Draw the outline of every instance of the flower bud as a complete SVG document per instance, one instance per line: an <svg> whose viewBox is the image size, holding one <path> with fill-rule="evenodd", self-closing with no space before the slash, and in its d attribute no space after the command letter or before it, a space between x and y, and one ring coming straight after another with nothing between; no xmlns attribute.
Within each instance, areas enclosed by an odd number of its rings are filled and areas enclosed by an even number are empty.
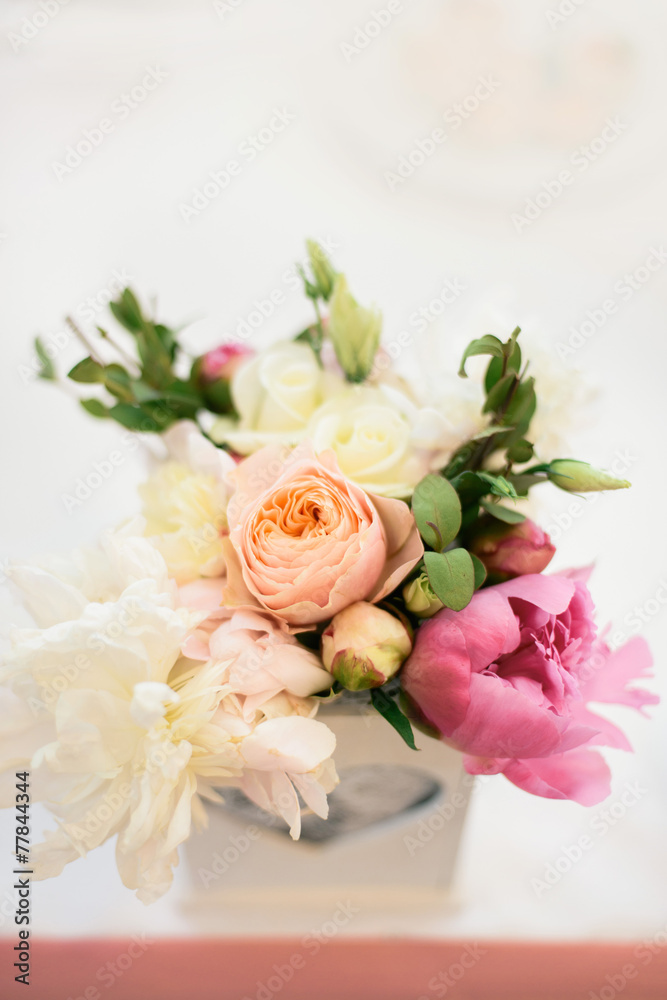
<svg viewBox="0 0 667 1000"><path fill-rule="evenodd" d="M381 686L394 675L411 652L412 642L408 628L395 616L367 602L357 602L344 609L335 616L324 632L322 638L322 659L326 668L345 689L356 691Z"/></svg>
<svg viewBox="0 0 667 1000"><path fill-rule="evenodd" d="M324 300L328 300L331 296L336 278L336 274L327 255L317 242L308 239L306 243L308 251L309 260L316 287L319 293Z"/></svg>
<svg viewBox="0 0 667 1000"><path fill-rule="evenodd" d="M587 463L571 459L558 459L550 463L547 474L550 481L565 491L575 493L590 492L624 488L628 488L631 484L626 480L619 480L602 471L595 468Z"/></svg>
<svg viewBox="0 0 667 1000"><path fill-rule="evenodd" d="M339 274L336 279L330 305L330 316L329 331L339 362L350 382L363 382L371 371L379 343L382 321L381 313L375 309L368 309L360 306L349 291L345 276Z"/></svg>
<svg viewBox="0 0 667 1000"><path fill-rule="evenodd" d="M231 378L248 357L253 354L251 349L240 343L225 343L198 357L193 364L191 374L192 379L199 389L207 406L212 412L220 414L233 412L230 388Z"/></svg>
<svg viewBox="0 0 667 1000"><path fill-rule="evenodd" d="M246 358L253 354L250 348L241 343L224 343L209 351L198 359L201 363L199 371L201 382L210 383L222 379L229 381Z"/></svg>
<svg viewBox="0 0 667 1000"><path fill-rule="evenodd" d="M403 595L408 611L422 618L429 618L444 607L443 604L433 591L426 572L422 572L417 578L407 583L403 589Z"/></svg>
<svg viewBox="0 0 667 1000"><path fill-rule="evenodd" d="M527 519L519 524L507 524L490 517L480 518L469 547L470 551L481 560L489 574L504 580L526 574L533 574L542 572L550 562L556 551L548 535L533 522Z"/></svg>

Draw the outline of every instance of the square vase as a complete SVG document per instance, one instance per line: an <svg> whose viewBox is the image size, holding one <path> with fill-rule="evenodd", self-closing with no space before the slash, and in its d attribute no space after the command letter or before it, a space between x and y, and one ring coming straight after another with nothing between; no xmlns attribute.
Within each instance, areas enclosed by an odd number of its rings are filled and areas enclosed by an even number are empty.
<svg viewBox="0 0 667 1000"><path fill-rule="evenodd" d="M418 752L410 749L388 723L373 709L354 700L322 706L317 717L333 730L338 742L334 756L341 783L329 796L330 815L328 820L304 814L301 840L293 842L283 821L254 806L238 789L221 789L225 805L207 804L209 827L188 839L185 855L193 903L284 905L338 898L346 889L371 906L443 901L450 891L473 779L463 771L461 754L437 740L415 731Z"/></svg>

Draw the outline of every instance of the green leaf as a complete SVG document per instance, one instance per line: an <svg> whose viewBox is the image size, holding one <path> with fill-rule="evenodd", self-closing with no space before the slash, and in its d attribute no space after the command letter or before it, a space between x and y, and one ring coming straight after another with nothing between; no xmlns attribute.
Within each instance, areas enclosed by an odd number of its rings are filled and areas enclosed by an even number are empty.
<svg viewBox="0 0 667 1000"><path fill-rule="evenodd" d="M533 456L534 448L530 442L522 438L512 444L507 451L507 457L509 461L521 464L530 461Z"/></svg>
<svg viewBox="0 0 667 1000"><path fill-rule="evenodd" d="M483 409L483 413L496 412L501 408L506 401L516 382L516 375L513 373L508 373L497 381L487 396Z"/></svg>
<svg viewBox="0 0 667 1000"><path fill-rule="evenodd" d="M515 428L512 438L517 440L522 438L527 432L536 409L537 403L536 393L534 388L535 380L531 377L520 382L503 416L503 424L510 425Z"/></svg>
<svg viewBox="0 0 667 1000"><path fill-rule="evenodd" d="M498 338L492 335L487 334L480 338L472 341L467 347L463 355L460 368L458 373L460 377L467 377L465 366L466 362L470 357L480 355L490 355L502 359L504 355L504 346Z"/></svg>
<svg viewBox="0 0 667 1000"><path fill-rule="evenodd" d="M461 503L464 508L476 503L481 497L490 492L489 484L476 473L470 470L466 470L455 477L451 482L460 497Z"/></svg>
<svg viewBox="0 0 667 1000"><path fill-rule="evenodd" d="M425 552L424 561L429 581L434 592L446 607L459 612L468 605L473 595L475 587L475 577L473 563L469 552L461 547L444 553L432 552Z"/></svg>
<svg viewBox="0 0 667 1000"><path fill-rule="evenodd" d="M106 389L113 395L122 401L130 403L134 401L134 395L129 374L121 365L115 363L106 366L103 371L103 378Z"/></svg>
<svg viewBox="0 0 667 1000"><path fill-rule="evenodd" d="M144 325L144 321L139 303L132 291L127 287L122 293L119 299L109 303L109 307L112 313L119 323L123 326L130 332L134 334L138 333Z"/></svg>
<svg viewBox="0 0 667 1000"><path fill-rule="evenodd" d="M410 721L393 698L389 697L381 688L373 688L371 692L371 702L374 707L397 732L408 746L414 750L418 750Z"/></svg>
<svg viewBox="0 0 667 1000"><path fill-rule="evenodd" d="M456 538L461 525L461 504L457 492L448 480L437 474L429 474L417 484L412 499L412 510L422 538L432 548L440 552Z"/></svg>
<svg viewBox="0 0 667 1000"><path fill-rule="evenodd" d="M482 500L481 505L487 512L499 520L505 523L512 524L520 523L526 520L525 515L516 510L506 507L498 503Z"/></svg>
<svg viewBox="0 0 667 1000"><path fill-rule="evenodd" d="M74 381L80 383L96 383L104 381L104 367L91 357L87 357L75 365L68 373L68 377Z"/></svg>
<svg viewBox="0 0 667 1000"><path fill-rule="evenodd" d="M178 341L175 332L169 328L161 324L154 324L155 331L162 345L169 356L171 361L173 361L178 349Z"/></svg>
<svg viewBox="0 0 667 1000"><path fill-rule="evenodd" d="M109 416L109 411L107 406L99 400L94 398L84 399L79 400L80 404L87 412L96 417L101 418L105 418Z"/></svg>
<svg viewBox="0 0 667 1000"><path fill-rule="evenodd" d="M51 359L48 355L39 337L35 337L34 346L40 365L40 369L36 376L45 380L55 380L57 376L55 368Z"/></svg>
<svg viewBox="0 0 667 1000"><path fill-rule="evenodd" d="M160 431L164 428L152 416L141 407L132 405L127 403L119 403L109 409L108 415L125 427L133 431L156 432Z"/></svg>
<svg viewBox="0 0 667 1000"><path fill-rule="evenodd" d="M483 563L476 555L471 553L471 557L474 571L474 587L475 591L481 587L487 578L487 570Z"/></svg>

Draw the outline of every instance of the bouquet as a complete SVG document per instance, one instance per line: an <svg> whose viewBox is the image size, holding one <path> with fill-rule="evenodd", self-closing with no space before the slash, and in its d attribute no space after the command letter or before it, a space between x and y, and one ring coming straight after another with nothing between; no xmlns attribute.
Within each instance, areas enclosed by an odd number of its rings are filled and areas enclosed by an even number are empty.
<svg viewBox="0 0 667 1000"><path fill-rule="evenodd" d="M314 320L296 336L255 353L242 341L224 343L193 359L175 330L149 317L129 288L109 307L120 328L114 335L99 327L95 345L70 321L88 351L67 376L84 391L80 404L89 414L142 434L159 435L164 450L141 489L142 514L103 535L98 547L9 569L36 627L16 629L2 669L4 762L13 795L15 774L54 814L58 827L29 853L33 877L55 876L69 863L114 836L120 878L147 903L168 890L179 847L207 817L205 802L223 802L226 787L239 789L259 807L283 819L296 840L305 809L327 818L327 795L337 786L334 734L317 716L319 705L344 697L369 706L413 749L415 728L460 750L469 773L500 774L536 796L596 804L610 792L610 774L598 746L631 749L621 730L589 707L591 703L620 703L641 711L658 698L630 683L650 673L651 655L640 637L613 651L596 629L586 570L546 574L555 550L548 536L521 511L531 490L547 482L570 493L617 489L630 485L575 459L539 460L531 436L538 387L522 357L518 327L505 339L486 333L464 350L459 376L476 356L487 359L477 424L466 434L447 415L447 399L428 407L396 372L380 343L382 314L360 305L318 244L308 242L308 259L300 270ZM36 341L43 379L59 377L42 344Z"/></svg>

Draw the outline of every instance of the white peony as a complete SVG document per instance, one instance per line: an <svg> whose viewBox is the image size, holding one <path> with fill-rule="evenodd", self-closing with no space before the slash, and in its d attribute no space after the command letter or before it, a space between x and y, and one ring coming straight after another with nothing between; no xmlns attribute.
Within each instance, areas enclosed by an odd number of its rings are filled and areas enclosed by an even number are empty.
<svg viewBox="0 0 667 1000"><path fill-rule="evenodd" d="M170 428L163 436L169 455L168 459L157 466L146 483L139 487L146 524L146 533L163 555L171 576L179 583L186 583L199 577L216 577L224 574L225 568L222 550L222 538L227 528L225 509L228 497L227 477L235 465L232 458L205 438L192 421L181 421Z"/></svg>
<svg viewBox="0 0 667 1000"><path fill-rule="evenodd" d="M408 498L420 479L443 462L443 449L449 438L448 427L440 413L434 407L420 408L403 392L393 386L382 384L374 386L351 386L328 401L312 415L307 433L317 453L333 450L343 473L367 491L387 497Z"/></svg>
<svg viewBox="0 0 667 1000"><path fill-rule="evenodd" d="M300 342L284 342L275 345L257 355L237 370L231 384L232 399L239 416L238 422L223 417L212 427L211 436L220 443L226 443L239 454L248 455L270 443L297 444L304 436L309 420L317 408L334 393L344 387L345 381L338 373L323 369L310 346Z"/></svg>
<svg viewBox="0 0 667 1000"><path fill-rule="evenodd" d="M42 628L15 630L0 680L8 685L1 695L4 706L0 736L4 772L30 769L32 796L46 801L58 820L58 829L32 848L31 861L37 879L57 875L66 864L116 835L116 859L123 882L148 903L169 889L178 846L189 836L193 822L201 826L207 821L201 798L220 799L215 789L229 783L245 788L255 801L288 819L294 836L299 834L300 810L295 788L311 808L326 816L326 793L336 782L330 758L336 740L326 726L309 717L317 706L305 696L322 686L316 659L303 660L303 678L288 661L272 666L270 655L260 662L259 685L247 671L233 669L245 646L233 628L221 629L209 659L202 663L182 656L182 647L195 633L207 612L179 606L179 595L161 557L148 540L132 536L130 528L105 538L100 551L77 554L70 565L15 568L10 575L23 591ZM264 619L254 623L271 647L274 625ZM291 636L276 633L275 646L296 644Z"/></svg>

